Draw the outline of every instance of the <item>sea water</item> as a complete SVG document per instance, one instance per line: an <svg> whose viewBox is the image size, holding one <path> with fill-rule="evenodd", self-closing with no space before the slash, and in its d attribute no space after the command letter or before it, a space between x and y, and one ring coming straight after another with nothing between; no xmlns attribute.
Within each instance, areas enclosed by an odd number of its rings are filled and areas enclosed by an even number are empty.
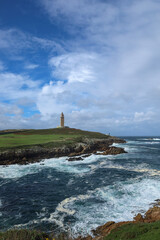
<svg viewBox="0 0 160 240"><path fill-rule="evenodd" d="M66 230L76 235L89 233L98 226L110 221L123 221L132 220L135 215L139 212L144 213L151 205L156 200L160 198L160 137L125 137L127 144L113 144L116 146L124 147L128 154L102 156L104 155L92 155L86 158L82 161L68 162L66 157L47 159L37 163L26 165L20 165L0 166L0 230L4 230L12 228L36 228L48 232L52 231L57 233Z"/></svg>

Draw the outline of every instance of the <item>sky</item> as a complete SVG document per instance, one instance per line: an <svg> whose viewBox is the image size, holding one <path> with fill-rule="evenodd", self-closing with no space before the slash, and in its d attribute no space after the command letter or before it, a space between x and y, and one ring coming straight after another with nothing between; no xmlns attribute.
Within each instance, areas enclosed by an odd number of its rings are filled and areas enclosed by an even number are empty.
<svg viewBox="0 0 160 240"><path fill-rule="evenodd" d="M0 0L0 129L39 128L54 128L60 124L60 113L64 111L65 119L65 125L75 128L106 133L117 136L160 136L160 26L160 0L154 0L47 0Z"/></svg>

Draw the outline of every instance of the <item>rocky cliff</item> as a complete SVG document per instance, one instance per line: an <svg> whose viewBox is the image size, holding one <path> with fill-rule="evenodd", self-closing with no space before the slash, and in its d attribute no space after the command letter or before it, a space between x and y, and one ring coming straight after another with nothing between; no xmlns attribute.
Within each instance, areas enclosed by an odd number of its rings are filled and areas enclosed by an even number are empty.
<svg viewBox="0 0 160 240"><path fill-rule="evenodd" d="M39 161L43 159L50 158L65 156L69 156L70 157L69 161L77 160L79 160L75 157L84 154L93 154L91 153L100 154L96 152L101 151L103 155L125 153L124 149L111 146L114 143L124 143L126 142L122 139L114 137L110 137L107 139L85 138L82 139L81 142L70 144L72 145L66 145L59 147L45 147L42 145L30 146L23 148L14 148L2 150L0 152L0 165L19 164L26 164L35 162Z"/></svg>

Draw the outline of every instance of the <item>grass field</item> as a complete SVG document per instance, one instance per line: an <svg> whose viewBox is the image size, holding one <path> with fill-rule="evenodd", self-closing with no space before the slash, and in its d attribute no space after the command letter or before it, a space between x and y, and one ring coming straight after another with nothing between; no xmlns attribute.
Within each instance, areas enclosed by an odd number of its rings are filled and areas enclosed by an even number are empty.
<svg viewBox="0 0 160 240"><path fill-rule="evenodd" d="M124 225L112 231L108 236L103 239L106 240L133 240L131 239L138 240L160 240L160 221L156 221L158 222L150 223L142 223L130 224Z"/></svg>
<svg viewBox="0 0 160 240"><path fill-rule="evenodd" d="M24 130L22 131L18 130L4 131L0 131L0 148L3 149L22 147L26 146L37 145L43 145L47 147L60 146L66 144L71 144L71 143L80 141L81 139L85 137L90 138L105 138L109 137L107 135L95 132L82 131L82 130L66 128L54 128L56 129L51 129L31 130Z"/></svg>

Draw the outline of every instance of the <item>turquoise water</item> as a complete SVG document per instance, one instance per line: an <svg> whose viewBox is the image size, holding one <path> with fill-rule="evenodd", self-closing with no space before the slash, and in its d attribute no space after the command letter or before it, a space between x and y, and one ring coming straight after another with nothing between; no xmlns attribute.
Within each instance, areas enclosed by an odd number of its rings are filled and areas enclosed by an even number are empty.
<svg viewBox="0 0 160 240"><path fill-rule="evenodd" d="M92 155L79 162L68 162L65 157L54 159L48 159L41 162L22 166L20 165L0 166L0 230L4 230L15 227L24 228L36 228L41 230L58 232L64 230L70 231L75 234L90 233L90 230L109 221L114 221L131 220L139 212L144 213L151 205L155 200L160 198L160 137L149 138L145 137L125 137L127 144L114 144L117 146L124 147L128 153L114 156Z"/></svg>

